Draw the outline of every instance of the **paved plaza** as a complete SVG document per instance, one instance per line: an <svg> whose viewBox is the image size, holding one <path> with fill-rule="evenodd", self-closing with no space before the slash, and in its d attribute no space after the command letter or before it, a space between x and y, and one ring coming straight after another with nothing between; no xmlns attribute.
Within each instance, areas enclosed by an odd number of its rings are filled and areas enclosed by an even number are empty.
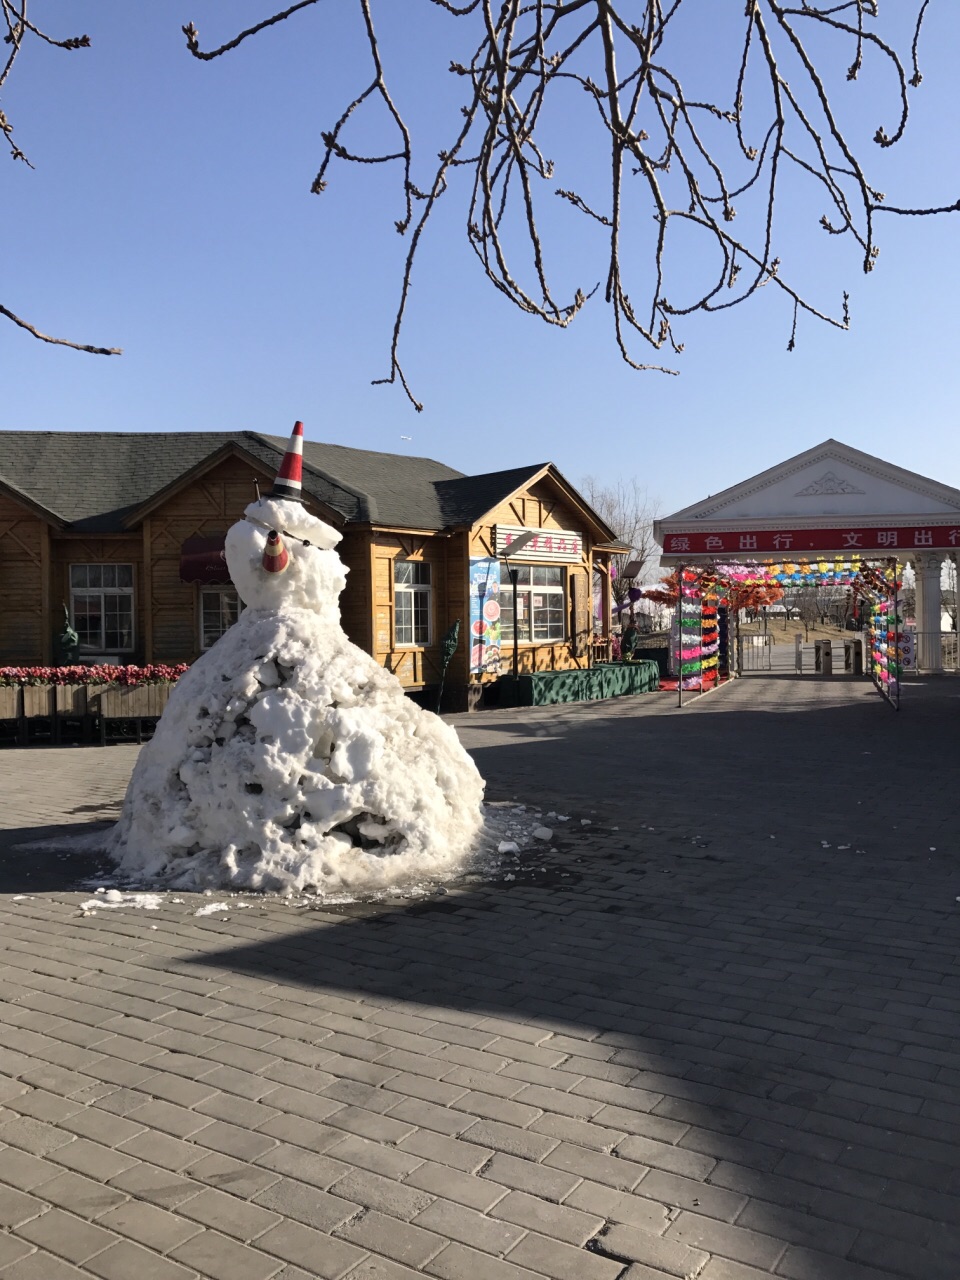
<svg viewBox="0 0 960 1280"><path fill-rule="evenodd" d="M81 910L96 864L78 855L18 848L116 817L136 747L5 750L0 765L0 1280L339 1280L664 1280L665 1276L715 1280L955 1280L960 1273L960 734L960 680L911 684L898 715L864 681L749 677L678 710L674 694L453 718L488 781L488 795L557 812L555 852L491 881L467 880L430 899L319 909L269 899L166 893L160 910ZM215 901L230 909L196 916Z"/></svg>

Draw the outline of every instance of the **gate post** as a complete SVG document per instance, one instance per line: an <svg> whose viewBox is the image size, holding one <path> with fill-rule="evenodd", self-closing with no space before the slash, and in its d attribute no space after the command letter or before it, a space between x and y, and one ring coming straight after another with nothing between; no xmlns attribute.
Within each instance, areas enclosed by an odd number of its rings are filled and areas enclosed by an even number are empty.
<svg viewBox="0 0 960 1280"><path fill-rule="evenodd" d="M797 674L803 674L803 637L802 633L795 633L795 670Z"/></svg>

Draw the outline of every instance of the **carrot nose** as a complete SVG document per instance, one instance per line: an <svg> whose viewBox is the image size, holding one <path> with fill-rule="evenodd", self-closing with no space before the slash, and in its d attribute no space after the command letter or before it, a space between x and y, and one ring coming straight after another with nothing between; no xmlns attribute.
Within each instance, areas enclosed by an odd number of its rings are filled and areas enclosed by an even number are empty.
<svg viewBox="0 0 960 1280"><path fill-rule="evenodd" d="M289 561L289 554L277 531L271 530L268 535L262 558L262 566L267 573L276 574L283 572L287 568Z"/></svg>

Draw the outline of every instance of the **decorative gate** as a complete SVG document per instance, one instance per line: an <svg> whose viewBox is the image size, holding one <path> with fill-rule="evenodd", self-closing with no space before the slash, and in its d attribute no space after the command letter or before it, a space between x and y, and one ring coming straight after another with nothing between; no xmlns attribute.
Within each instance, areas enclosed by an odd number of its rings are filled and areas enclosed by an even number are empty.
<svg viewBox="0 0 960 1280"><path fill-rule="evenodd" d="M739 651L739 666L741 674L760 671L769 671L773 668L771 659L772 649L772 637L768 635L748 635L740 636L738 641Z"/></svg>

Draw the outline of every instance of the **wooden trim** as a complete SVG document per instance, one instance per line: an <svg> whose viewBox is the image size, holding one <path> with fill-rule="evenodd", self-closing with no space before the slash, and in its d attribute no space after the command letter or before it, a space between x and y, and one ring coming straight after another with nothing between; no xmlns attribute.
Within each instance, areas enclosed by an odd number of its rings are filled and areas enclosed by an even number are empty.
<svg viewBox="0 0 960 1280"><path fill-rule="evenodd" d="M50 533L50 526L45 522L40 525L40 563L41 585L41 628L42 632L41 649L44 664L49 665L52 660L52 584L51 580L52 564Z"/></svg>
<svg viewBox="0 0 960 1280"><path fill-rule="evenodd" d="M246 463L260 475L269 476L271 468L265 463L234 442L228 442L148 499L126 517L123 523L125 531L130 531L143 519L172 498L196 482L228 458L235 457ZM307 491L304 494L305 503L311 503L322 511L322 518L340 531L346 522L342 515Z"/></svg>
<svg viewBox="0 0 960 1280"><path fill-rule="evenodd" d="M153 663L154 637L153 573L152 550L152 520L149 516L144 519L142 528L143 546L143 565L142 582L144 618L144 660L146 664Z"/></svg>

